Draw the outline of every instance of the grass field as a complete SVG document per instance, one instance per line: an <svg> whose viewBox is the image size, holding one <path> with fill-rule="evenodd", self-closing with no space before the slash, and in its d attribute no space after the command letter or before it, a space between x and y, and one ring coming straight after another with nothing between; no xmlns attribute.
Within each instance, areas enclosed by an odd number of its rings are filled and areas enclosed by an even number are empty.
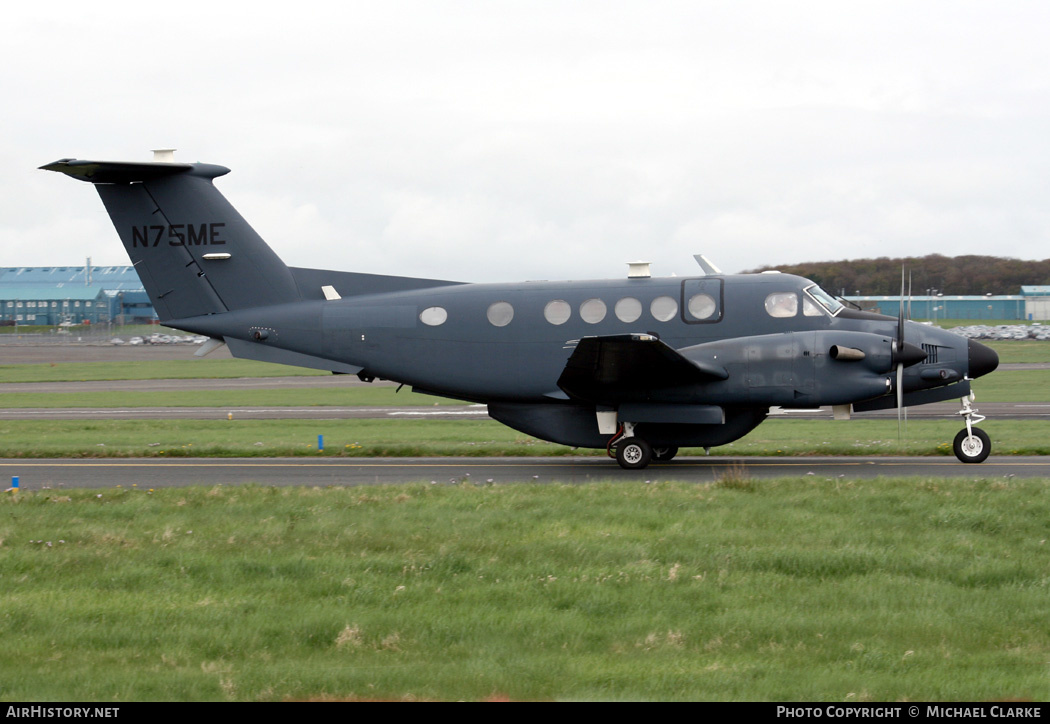
<svg viewBox="0 0 1050 724"><path fill-rule="evenodd" d="M0 457L269 457L315 455L348 457L461 456L536 456L605 455L604 450L575 449L526 436L489 419L467 420L224 420L0 421ZM802 455L952 455L951 441L962 425L958 420L910 421L903 442L898 442L896 420L853 420L846 422L792 419L771 419L740 440L713 450L716 455ZM1050 421L1000 420L982 427L990 434L995 455L1050 455ZM682 455L704 455L701 448L685 448ZM325 451L317 452L317 435L324 435Z"/></svg>
<svg viewBox="0 0 1050 724"><path fill-rule="evenodd" d="M1034 340L996 341L985 341L980 342L996 351L1000 358L1000 362L1004 364L1011 363L1041 363L1050 362L1050 342Z"/></svg>
<svg viewBox="0 0 1050 724"><path fill-rule="evenodd" d="M327 372L283 365L239 359L200 359L190 358L184 360L91 362L79 363L72 362L0 365L0 392L3 383L16 382L48 382L116 380L215 378L267 377L286 376L332 376ZM187 349L188 358L192 353Z"/></svg>
<svg viewBox="0 0 1050 724"><path fill-rule="evenodd" d="M0 575L5 591L0 627L0 698L11 701L402 699L509 699L892 701L1046 699L1050 694L1048 482L1012 480L752 481L730 478L714 485L436 485L377 488L210 488L45 492L0 498Z"/></svg>
<svg viewBox="0 0 1050 724"><path fill-rule="evenodd" d="M455 402L445 398L415 393L406 388L398 392L391 386L333 388L329 387L307 388L223 390L198 390L188 383L187 389L176 392L164 391L94 391L71 393L59 392L55 393L13 392L0 395L0 408L95 408L182 407L215 407L220 408L262 406L266 407L289 406L431 406Z"/></svg>
<svg viewBox="0 0 1050 724"><path fill-rule="evenodd" d="M451 484L353 488L196 487L22 492L0 496L0 701L280 700L650 700L897 701L1046 700L1050 695L1050 543L1050 480L980 479L980 465L964 479L827 480L810 477L758 481L732 469L716 484L483 485ZM534 440L490 420L234 421L0 421L0 456L317 455L317 434L325 434L325 455L563 455L570 449ZM835 422L773 419L718 454L946 454L959 421L910 421L904 447L897 444L896 421ZM1050 454L1050 422L988 421L996 454ZM992 400L990 381L1010 376L998 393L1045 397L1045 379L1000 373L978 381L978 403ZM120 373L174 377L182 363L137 363ZM192 360L185 370L214 362L255 365L235 360ZM24 365L23 376L52 366Z"/></svg>

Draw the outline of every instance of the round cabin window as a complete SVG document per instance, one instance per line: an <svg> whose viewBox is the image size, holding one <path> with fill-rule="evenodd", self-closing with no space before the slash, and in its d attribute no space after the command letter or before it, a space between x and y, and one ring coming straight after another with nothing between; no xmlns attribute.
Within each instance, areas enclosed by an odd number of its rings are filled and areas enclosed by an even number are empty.
<svg viewBox="0 0 1050 724"><path fill-rule="evenodd" d="M544 313L545 318L550 324L559 325L563 324L569 320L571 316L571 306L566 302L562 300L555 300L550 302L545 306Z"/></svg>
<svg viewBox="0 0 1050 724"><path fill-rule="evenodd" d="M501 300L490 305L487 311L487 318L490 323L497 327L502 327L506 326L512 321L514 314L514 310L511 304Z"/></svg>
<svg viewBox="0 0 1050 724"><path fill-rule="evenodd" d="M607 310L605 303L600 299L590 299L581 304L580 309L580 315L583 320L590 324L595 324L600 322L605 318Z"/></svg>
<svg viewBox="0 0 1050 724"><path fill-rule="evenodd" d="M422 322L429 326L438 326L444 323L447 319L447 311L441 307L430 307L425 309L420 313L419 317Z"/></svg>
<svg viewBox="0 0 1050 724"><path fill-rule="evenodd" d="M661 296L653 300L650 306L650 310L653 317L659 321L666 322L674 318L678 310L678 305L675 299L669 296Z"/></svg>
<svg viewBox="0 0 1050 724"><path fill-rule="evenodd" d="M642 306L640 301L634 298L629 297L618 300L614 308L614 311L617 318L621 321L626 323L630 323L639 319L642 313Z"/></svg>

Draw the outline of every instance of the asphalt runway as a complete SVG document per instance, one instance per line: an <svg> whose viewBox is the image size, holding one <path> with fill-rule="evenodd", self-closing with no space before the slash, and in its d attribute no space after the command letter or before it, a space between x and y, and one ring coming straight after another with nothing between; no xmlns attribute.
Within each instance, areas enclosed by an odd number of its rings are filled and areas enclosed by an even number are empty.
<svg viewBox="0 0 1050 724"><path fill-rule="evenodd" d="M711 483L727 475L758 480L773 477L811 477L815 480L833 481L908 476L975 479L997 479L1018 477L1050 479L1050 457L992 457L982 464L966 465L950 457L887 457L883 458L829 457L795 458L759 457L738 458L712 457L686 457L638 471L621 470L614 461L600 457L552 458L371 458L138 459L58 460L26 459L0 459L0 480L9 481L17 475L24 490L129 487L147 488L255 484L266 486L348 486L419 483L436 484L583 483L604 481L642 484L669 481Z"/></svg>

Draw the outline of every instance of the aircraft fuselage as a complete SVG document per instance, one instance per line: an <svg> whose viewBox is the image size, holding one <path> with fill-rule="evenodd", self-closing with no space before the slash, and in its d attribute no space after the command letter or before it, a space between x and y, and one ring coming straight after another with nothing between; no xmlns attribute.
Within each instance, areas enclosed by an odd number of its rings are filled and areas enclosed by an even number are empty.
<svg viewBox="0 0 1050 724"><path fill-rule="evenodd" d="M723 407L723 418L716 423L693 409L707 434L744 408L750 421L772 406L807 407L861 403L882 398L893 400L897 319L826 305L825 295L811 296L816 285L801 277L777 274L505 284L461 284L269 306L166 322L177 328L342 362L362 369L363 376L393 380L433 394L491 404L499 416L502 404L561 405L561 413L581 419L588 432L571 435L571 444L602 445L593 413L603 408L616 409L626 403ZM645 335L660 341L700 368L719 370L720 374L673 380L657 369L616 386L616 395L604 400L602 390L564 389L559 385L570 357L583 338ZM905 321L907 342L929 352L925 359L904 369L905 405L917 392L953 388L938 400L967 395L972 341L938 328ZM832 347L854 350L853 359L833 358ZM690 425L679 414L666 424ZM787 301L787 308L777 310L772 303Z"/></svg>

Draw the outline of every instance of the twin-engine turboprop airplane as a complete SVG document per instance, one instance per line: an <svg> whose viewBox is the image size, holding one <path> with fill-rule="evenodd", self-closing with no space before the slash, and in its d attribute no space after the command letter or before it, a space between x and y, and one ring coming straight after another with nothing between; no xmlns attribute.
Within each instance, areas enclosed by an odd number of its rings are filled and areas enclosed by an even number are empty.
<svg viewBox="0 0 1050 724"><path fill-rule="evenodd" d="M225 343L237 357L357 374L362 380L385 379L409 385L416 391L487 404L491 417L531 436L571 446L607 449L625 469L672 459L680 446L715 447L743 437L765 419L771 405L789 409L832 405L838 415L961 398L966 427L955 438L954 451L962 462L982 462L990 452L989 436L971 424L982 419L970 405L970 380L995 370L999 358L990 348L941 329L848 308L811 281L786 274L723 275L698 257L705 273L694 278L650 278L647 265L635 264L625 280L481 284L287 267L212 184L230 169L216 165L175 163L169 153L149 164L63 159L42 167L94 184L164 325L211 337L206 349Z"/></svg>

